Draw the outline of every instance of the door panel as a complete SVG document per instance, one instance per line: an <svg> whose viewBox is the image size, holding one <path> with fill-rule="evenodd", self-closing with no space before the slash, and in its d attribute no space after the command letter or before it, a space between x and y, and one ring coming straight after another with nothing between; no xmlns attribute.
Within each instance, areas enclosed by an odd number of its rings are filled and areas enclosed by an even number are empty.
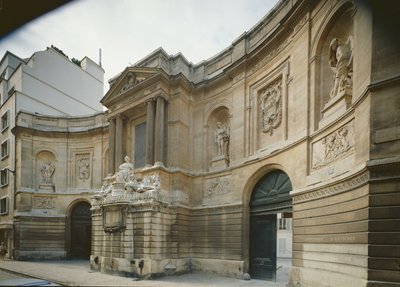
<svg viewBox="0 0 400 287"><path fill-rule="evenodd" d="M81 202L73 210L71 216L71 225L70 232L71 230L70 243L70 258L79 258L86 259L90 257L91 247L91 226L90 207L89 203Z"/></svg>
<svg viewBox="0 0 400 287"><path fill-rule="evenodd" d="M276 214L271 215L253 216L251 218L250 254L250 270L252 278L271 280L275 280L276 276Z"/></svg>

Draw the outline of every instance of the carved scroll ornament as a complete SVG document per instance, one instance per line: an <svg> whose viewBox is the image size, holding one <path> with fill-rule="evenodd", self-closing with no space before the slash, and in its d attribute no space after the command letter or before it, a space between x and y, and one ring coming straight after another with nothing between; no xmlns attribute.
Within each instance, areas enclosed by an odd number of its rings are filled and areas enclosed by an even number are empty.
<svg viewBox="0 0 400 287"><path fill-rule="evenodd" d="M82 155L78 156L77 161L78 171L79 175L79 179L84 180L85 180L89 179L90 175L90 157L87 153L87 155Z"/></svg>
<svg viewBox="0 0 400 287"><path fill-rule="evenodd" d="M279 126L282 120L282 82L283 81L279 80L269 86L261 93L260 98L260 103L261 125L262 131L271 135L273 134L273 130Z"/></svg>

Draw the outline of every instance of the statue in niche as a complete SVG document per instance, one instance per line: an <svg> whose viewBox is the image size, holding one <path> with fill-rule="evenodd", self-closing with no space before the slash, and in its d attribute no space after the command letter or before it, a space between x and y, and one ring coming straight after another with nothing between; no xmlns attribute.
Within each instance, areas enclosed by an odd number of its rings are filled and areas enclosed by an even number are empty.
<svg viewBox="0 0 400 287"><path fill-rule="evenodd" d="M217 156L228 156L228 148L225 148L225 146L228 146L229 142L229 133L228 133L226 128L222 125L222 123L218 121L216 124L216 127L214 132L214 136L215 142L217 146Z"/></svg>
<svg viewBox="0 0 400 287"><path fill-rule="evenodd" d="M346 43L340 44L337 38L332 39L329 49L329 64L333 72L334 85L330 93L330 99L342 93L344 94L351 95L352 87L353 61L352 48L352 37L349 37Z"/></svg>
<svg viewBox="0 0 400 287"><path fill-rule="evenodd" d="M273 134L273 129L279 126L281 122L282 116L282 81L277 81L262 92L260 98L261 124L263 132Z"/></svg>
<svg viewBox="0 0 400 287"><path fill-rule="evenodd" d="M55 167L53 163L51 162L45 162L44 164L43 162L41 169L42 179L42 183L50 185L51 183L51 178L55 170Z"/></svg>

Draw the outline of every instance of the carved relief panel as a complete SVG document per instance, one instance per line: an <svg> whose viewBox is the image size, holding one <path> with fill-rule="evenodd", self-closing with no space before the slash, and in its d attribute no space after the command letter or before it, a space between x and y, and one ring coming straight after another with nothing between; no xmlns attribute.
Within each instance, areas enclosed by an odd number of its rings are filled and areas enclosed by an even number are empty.
<svg viewBox="0 0 400 287"><path fill-rule="evenodd" d="M71 160L71 174L73 175L70 180L72 188L86 189L90 189L92 182L92 168L93 170L92 161L92 156L90 150L77 151L72 153Z"/></svg>
<svg viewBox="0 0 400 287"><path fill-rule="evenodd" d="M212 204L221 203L229 201L227 198L231 192L232 189L231 184L231 177L229 174L228 176L206 179L204 187L203 199L203 203L206 204Z"/></svg>
<svg viewBox="0 0 400 287"><path fill-rule="evenodd" d="M354 121L351 122L343 126L319 140L312 144L312 169L316 170L329 165L338 160L342 158L346 157L354 152Z"/></svg>
<svg viewBox="0 0 400 287"><path fill-rule="evenodd" d="M268 133L272 135L274 130L281 124L282 120L282 80L278 78L274 83L270 84L267 88L263 89L259 96L260 118L260 122L261 128L263 133Z"/></svg>
<svg viewBox="0 0 400 287"><path fill-rule="evenodd" d="M82 181L88 180L90 177L90 154L79 154L78 153L76 162L78 173L78 178Z"/></svg>
<svg viewBox="0 0 400 287"><path fill-rule="evenodd" d="M249 155L267 150L272 148L287 138L287 110L288 84L289 62L285 62L269 73L265 77L250 86L249 104L247 108L249 122L247 126L248 150Z"/></svg>
<svg viewBox="0 0 400 287"><path fill-rule="evenodd" d="M32 199L32 207L36 209L53 209L55 206L55 201L54 203L55 198L54 197L44 196L33 196Z"/></svg>

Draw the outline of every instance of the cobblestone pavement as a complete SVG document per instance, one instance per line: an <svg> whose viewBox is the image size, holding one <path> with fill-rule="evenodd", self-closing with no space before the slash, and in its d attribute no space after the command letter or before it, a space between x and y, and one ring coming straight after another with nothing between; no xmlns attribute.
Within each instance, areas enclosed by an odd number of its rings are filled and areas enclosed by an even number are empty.
<svg viewBox="0 0 400 287"><path fill-rule="evenodd" d="M246 281L238 279L223 277L212 274L196 272L177 276L167 276L151 280L142 280L138 281L132 278L115 276L92 271L90 270L88 261L80 260L56 261L33 261L35 262L21 261L5 260L0 262L0 270L16 272L22 276L37 278L53 282L65 286L133 286L154 287L163 286L167 287L194 286L198 287L203 286L255 287L285 287L284 283L274 283L261 280L252 280Z"/></svg>

